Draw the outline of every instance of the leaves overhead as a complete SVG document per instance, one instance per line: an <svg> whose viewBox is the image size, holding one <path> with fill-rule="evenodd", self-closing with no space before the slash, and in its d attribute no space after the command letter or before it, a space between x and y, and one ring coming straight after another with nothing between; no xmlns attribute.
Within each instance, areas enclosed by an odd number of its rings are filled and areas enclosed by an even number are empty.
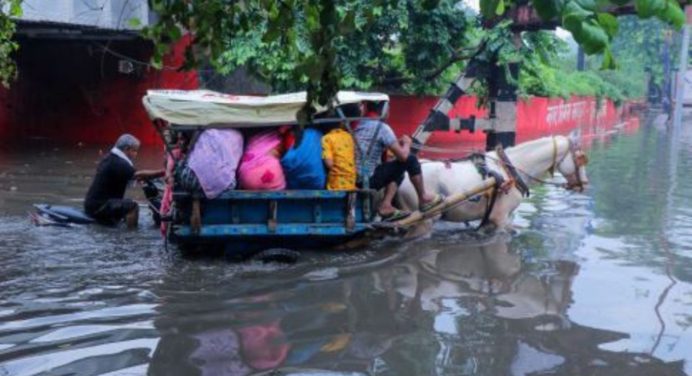
<svg viewBox="0 0 692 376"><path fill-rule="evenodd" d="M13 38L16 29L16 25L11 18L18 17L22 14L21 0L11 0L6 5L0 0L0 81L4 87L9 87L11 81L16 77L17 73L16 66L12 58L12 54L19 48L18 44Z"/></svg>
<svg viewBox="0 0 692 376"><path fill-rule="evenodd" d="M666 58L671 63L679 54L679 40L675 43L673 30L670 26L657 19L640 20L635 16L624 16L619 19L619 25L620 31L617 37L612 42L613 55L620 63L621 70L630 71L630 77L646 80L645 76L649 74L654 84L658 85L663 83L665 77L664 66Z"/></svg>
<svg viewBox="0 0 692 376"><path fill-rule="evenodd" d="M618 21L610 12L615 11L618 7L633 6L637 13L642 18L656 17L680 29L684 22L684 13L677 1L667 0L531 0L532 5L544 20L558 20L565 29L571 32L574 38L583 48L587 54L593 54L604 53L603 68L616 68L616 63L611 50L611 44L618 31ZM483 13L487 18L492 15Z"/></svg>
<svg viewBox="0 0 692 376"><path fill-rule="evenodd" d="M263 0L230 2L223 0L151 0L152 7L161 16L158 24L146 30L147 35L159 43L176 37L180 28L191 30L194 36L195 55L208 54L222 68L230 69L248 63L253 72L266 79L276 88L307 88L311 99L325 104L340 87L368 87L375 84L404 83L419 88L443 76L450 66L458 66L478 35L469 25L475 24L455 1L371 0L291 0L275 1ZM657 17L678 27L684 22L684 16L678 2L671 0L531 0L531 4L542 19L556 21L569 31L588 54L603 54L603 68L614 68L616 63L610 47L618 32L618 21L611 13L615 7L626 5L633 6L641 17ZM480 0L480 12L485 19L498 20L510 9L524 2L519 0ZM163 55L158 50L154 60L159 62ZM419 83L412 83L411 78L418 78Z"/></svg>

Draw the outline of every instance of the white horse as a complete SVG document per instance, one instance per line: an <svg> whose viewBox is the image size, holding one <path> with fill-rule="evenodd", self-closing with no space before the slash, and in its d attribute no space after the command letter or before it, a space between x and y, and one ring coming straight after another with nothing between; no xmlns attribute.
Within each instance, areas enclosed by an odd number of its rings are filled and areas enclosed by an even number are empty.
<svg viewBox="0 0 692 376"><path fill-rule="evenodd" d="M528 184L538 181L549 172L559 171L567 181L565 189L582 191L588 183L585 168L588 160L579 145L575 135L568 136L551 136L527 142L505 150L509 163L502 163L495 151L484 154L488 169L500 174L508 183L504 192L500 190L488 218L489 224L501 229L509 224L511 214L519 205L523 196L517 186L515 177L511 177L509 165L513 166L522 180ZM426 191L447 196L467 191L480 184L485 179L470 160L454 162L428 161L422 162L422 170ZM464 201L457 206L446 211L441 216L442 220L454 222L465 222L482 219L489 205L490 195L481 195L480 199ZM416 210L418 206L417 197L414 187L407 177L400 187L398 193L398 205L404 210Z"/></svg>

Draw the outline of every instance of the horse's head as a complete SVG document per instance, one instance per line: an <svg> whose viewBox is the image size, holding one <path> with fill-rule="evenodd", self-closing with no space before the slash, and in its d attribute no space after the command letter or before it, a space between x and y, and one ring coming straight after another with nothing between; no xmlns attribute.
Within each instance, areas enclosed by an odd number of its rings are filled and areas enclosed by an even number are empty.
<svg viewBox="0 0 692 376"><path fill-rule="evenodd" d="M588 163L588 159L581 147L578 136L574 133L573 133L567 138L569 147L567 152L556 164L556 169L564 176L567 181L565 188L569 190L574 190L578 192L583 192L589 182L587 176L585 167Z"/></svg>

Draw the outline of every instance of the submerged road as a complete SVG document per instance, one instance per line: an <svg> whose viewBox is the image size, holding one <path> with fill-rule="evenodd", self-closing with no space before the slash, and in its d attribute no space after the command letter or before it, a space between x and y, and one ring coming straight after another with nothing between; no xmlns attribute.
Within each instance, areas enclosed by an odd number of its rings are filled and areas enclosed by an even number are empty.
<svg viewBox="0 0 692 376"><path fill-rule="evenodd" d="M185 259L174 253L164 253L161 237L143 210L140 230L126 231L93 226L70 229L31 226L26 214L33 202L80 204L99 155L95 149L39 147L29 151L0 150L0 375L250 375L283 368L285 374L314 374L306 370L331 370L347 375L375 374L380 375L692 375L692 122L689 118L677 141L663 130L647 125L634 134L620 134L595 141L588 151L590 190L581 195L550 186L537 187L515 215L513 232L483 237L463 230L463 226L439 224L432 238L411 241L386 240L354 253L309 253L296 265L231 264L219 259ZM150 152L139 164L150 167L160 163Z"/></svg>

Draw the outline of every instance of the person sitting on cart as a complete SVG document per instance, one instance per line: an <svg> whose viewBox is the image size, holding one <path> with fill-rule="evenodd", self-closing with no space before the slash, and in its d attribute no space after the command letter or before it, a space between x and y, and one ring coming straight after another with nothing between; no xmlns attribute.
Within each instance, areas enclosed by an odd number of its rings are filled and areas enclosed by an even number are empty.
<svg viewBox="0 0 692 376"><path fill-rule="evenodd" d="M99 223L106 225L115 225L125 218L128 228L135 228L138 224L138 204L133 200L124 198L125 191L131 179L144 180L163 176L165 170L135 170L133 162L139 152L140 140L129 134L124 134L119 137L114 146L106 156L99 162L94 179L86 195L84 206L85 212Z"/></svg>
<svg viewBox="0 0 692 376"><path fill-rule="evenodd" d="M329 190L356 190L357 173L355 163L355 144L352 136L347 131L344 123L338 122L323 125L326 133L321 140L322 146L322 158L328 171L326 188ZM353 106L342 106L343 115L347 117L360 117L359 107L355 104L355 112L352 110Z"/></svg>
<svg viewBox="0 0 692 376"><path fill-rule="evenodd" d="M324 189L326 182L326 172L322 160L322 144L321 142L323 135L321 130L313 126L308 126L296 135L294 134L294 140L293 145L286 148L286 151L281 158L281 164L286 180L286 189L292 190L297 189L306 189L319 190ZM289 135L293 132L287 132Z"/></svg>
<svg viewBox="0 0 692 376"><path fill-rule="evenodd" d="M380 119L381 104L377 102L366 101L360 106L364 117L369 118L360 121L355 131L355 136L359 150L356 163L359 182L362 187L364 179L368 179L369 188L377 190L385 189L384 196L378 208L378 213L385 221L393 221L407 217L410 213L395 208L392 203L406 172L417 193L420 210L427 211L442 202L443 196L429 194L425 190L421 167L418 159L411 151L412 139L405 135L398 140L390 126ZM396 159L382 162L382 156L385 151L390 151Z"/></svg>

